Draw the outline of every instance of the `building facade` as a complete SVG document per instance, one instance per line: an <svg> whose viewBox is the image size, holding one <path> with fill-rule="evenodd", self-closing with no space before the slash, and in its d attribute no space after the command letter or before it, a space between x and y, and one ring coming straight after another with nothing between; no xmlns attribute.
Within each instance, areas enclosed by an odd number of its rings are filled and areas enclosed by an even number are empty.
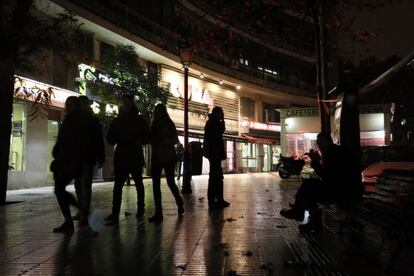
<svg viewBox="0 0 414 276"><path fill-rule="evenodd" d="M43 4L49 7L48 12L50 16L67 9L74 13L81 24L83 48L89 64L83 59L71 64L66 63L51 52L46 68L40 75L28 72L18 72L24 82L16 82L16 87L41 87L54 90L51 105L45 116L31 117L32 107L30 101L16 98L13 108L13 126L11 138L9 189L15 189L48 185L52 184L52 176L49 170L51 159L51 151L56 140L59 123L63 114L63 105L68 96L84 94L90 96L87 88L79 86L86 66L98 67L103 55L118 43L133 45L136 49L144 66L155 66L161 77L161 85L168 87L168 111L176 126L182 141L183 113L183 96L184 84L182 66L176 51L177 39L172 49L166 44L177 38L161 26L138 15L116 1L111 1L133 16L140 16L140 21L151 25L152 32L140 32L141 25L132 30L132 20L129 25L120 24L127 18L121 18L115 22L113 18L119 18L119 10L108 10L106 2L90 4L90 1L68 1L58 0L50 2L45 0ZM195 58L190 68L189 87L189 115L190 141L202 141L204 125L212 108L219 105L224 109L226 124L225 142L228 159L223 163L224 172L229 173L272 171L281 150L281 130L276 109L281 106L304 105L312 105L315 101L304 88L304 84L286 82L281 76L277 77L280 72L260 66L254 69L262 72L258 75L252 72L245 64L251 64L252 60L243 59L243 66L227 66L206 58L204 54ZM105 166L102 171L96 171L95 179L109 179L113 176L112 161L112 148L107 145L107 158ZM203 173L208 173L208 161L204 158ZM154 40L154 35L162 37L161 41ZM116 106L109 107L115 112Z"/></svg>

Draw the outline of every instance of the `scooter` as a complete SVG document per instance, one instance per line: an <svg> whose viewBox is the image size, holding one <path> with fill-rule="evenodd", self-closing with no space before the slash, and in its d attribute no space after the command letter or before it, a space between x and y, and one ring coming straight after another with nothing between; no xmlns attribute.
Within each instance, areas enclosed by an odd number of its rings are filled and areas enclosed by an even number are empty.
<svg viewBox="0 0 414 276"><path fill-rule="evenodd" d="M276 166L276 170L278 171L279 175L282 179L286 179L290 177L292 174L300 176L302 169L305 164L305 160L302 159L304 158L295 159L292 157L287 157L280 155L279 161L277 165Z"/></svg>

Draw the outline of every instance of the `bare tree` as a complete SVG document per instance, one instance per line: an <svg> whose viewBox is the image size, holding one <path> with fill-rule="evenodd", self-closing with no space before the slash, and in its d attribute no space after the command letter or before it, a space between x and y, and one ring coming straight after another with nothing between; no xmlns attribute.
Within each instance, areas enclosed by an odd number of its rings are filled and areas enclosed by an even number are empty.
<svg viewBox="0 0 414 276"><path fill-rule="evenodd" d="M38 8L39 1L21 0L5 0L0 2L0 37L2 42L0 48L0 126L0 205L5 204L8 178L11 126L13 103L14 94L22 92L15 89L15 75L18 70L36 70L37 65L32 63L33 57L50 54L49 49L59 54L68 53L72 44L68 41L73 41L78 25L72 15L68 13L60 14L54 17L46 16L43 11ZM35 101L45 104L44 98L35 96Z"/></svg>
<svg viewBox="0 0 414 276"><path fill-rule="evenodd" d="M328 61L327 38L327 34L340 32L352 41L365 41L370 38L375 37L375 33L367 30L351 31L351 27L355 19L355 12L363 10L371 10L395 3L397 0L266 0L266 4L277 6L283 10L296 16L302 17L306 20L311 22L314 26L315 46L317 74L316 78L318 102L321 119L321 131L327 133L331 133L329 115L325 107L324 101L327 99L328 87L328 69L327 65Z"/></svg>

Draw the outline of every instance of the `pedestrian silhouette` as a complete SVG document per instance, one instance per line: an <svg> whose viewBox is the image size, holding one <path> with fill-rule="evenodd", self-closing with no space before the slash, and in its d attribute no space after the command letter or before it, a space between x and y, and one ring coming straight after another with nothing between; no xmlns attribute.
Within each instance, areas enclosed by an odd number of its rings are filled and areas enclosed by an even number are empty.
<svg viewBox="0 0 414 276"><path fill-rule="evenodd" d="M176 169L177 181L180 180L181 174L182 165L184 154L184 149L183 144L179 142L176 146L176 158L177 156Z"/></svg>
<svg viewBox="0 0 414 276"><path fill-rule="evenodd" d="M304 219L304 211L308 210L310 215L308 223L300 225L300 229L306 231L320 230L322 226L321 210L318 207L317 203L328 204L343 204L358 199L359 195L355 194L355 189L353 186L352 179L347 171L347 167L349 160L349 156L342 146L335 145L330 135L320 132L317 136L317 144L322 156L315 150L311 150L308 155L311 159L311 165L318 177L318 178L303 179L302 183L295 196L295 202L290 209L284 209L280 211L281 215L289 219L294 219L300 221Z"/></svg>
<svg viewBox="0 0 414 276"><path fill-rule="evenodd" d="M91 233L94 233L90 227L88 222L91 199L93 174L95 166L102 167L105 161L105 152L102 128L98 118L94 116L90 107L91 102L87 96L79 96L80 106L80 116L81 122L80 122L82 138L82 154L81 173L80 177L75 178L75 189L80 206L80 212L72 218L75 219L79 219L79 224L83 230L90 230Z"/></svg>
<svg viewBox="0 0 414 276"><path fill-rule="evenodd" d="M223 199L223 181L224 180L221 162L226 159L226 154L224 145L223 136L225 129L224 114L221 107L216 106L213 109L205 126L203 150L204 156L210 161L210 167L208 185L208 200L209 208L212 209L228 207L231 204Z"/></svg>
<svg viewBox="0 0 414 276"><path fill-rule="evenodd" d="M115 146L114 161L114 173L115 177L113 193L112 213L104 219L107 221L106 225L113 225L118 223L122 197L122 190L125 182L130 174L134 180L137 194L137 211L136 218L140 220L144 217L145 207L144 201L145 197L142 176L142 170L144 163L144 158L142 145L148 143L149 133L149 127L138 111L131 96L127 95L122 98L122 104L119 115L111 122L107 134L106 139L109 144Z"/></svg>
<svg viewBox="0 0 414 276"><path fill-rule="evenodd" d="M151 170L153 185L153 192L155 207L155 212L153 216L149 218L149 221L154 222L163 220L163 219L160 183L162 170L163 168L166 176L167 183L175 199L178 209L178 215L182 215L184 213L183 200L176 185L174 172L177 159L175 145L179 143L176 128L173 122L169 116L166 108L164 104L158 104L154 110L150 131L150 135L152 168Z"/></svg>
<svg viewBox="0 0 414 276"><path fill-rule="evenodd" d="M81 119L80 112L80 105L79 100L76 96L71 96L66 99L65 106L65 115L58 132L57 140L52 152L54 159L50 168L53 173L55 182L55 194L60 208L65 220L61 226L53 229L53 232L58 233L72 233L74 230L74 226L70 209L70 204L79 207L78 203L72 194L66 191L66 186L74 179L80 177L81 173L81 165L82 157L81 152L82 136L80 123Z"/></svg>

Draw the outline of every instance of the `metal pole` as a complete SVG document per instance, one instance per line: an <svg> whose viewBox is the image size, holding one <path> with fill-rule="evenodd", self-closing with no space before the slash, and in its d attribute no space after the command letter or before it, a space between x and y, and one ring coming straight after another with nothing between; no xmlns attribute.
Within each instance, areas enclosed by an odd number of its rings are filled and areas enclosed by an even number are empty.
<svg viewBox="0 0 414 276"><path fill-rule="evenodd" d="M185 66L184 69L184 153L183 176L183 180L182 191L180 191L184 194L190 194L192 193L191 184L191 176L189 168L189 163L190 159L189 159L188 136L188 66Z"/></svg>

